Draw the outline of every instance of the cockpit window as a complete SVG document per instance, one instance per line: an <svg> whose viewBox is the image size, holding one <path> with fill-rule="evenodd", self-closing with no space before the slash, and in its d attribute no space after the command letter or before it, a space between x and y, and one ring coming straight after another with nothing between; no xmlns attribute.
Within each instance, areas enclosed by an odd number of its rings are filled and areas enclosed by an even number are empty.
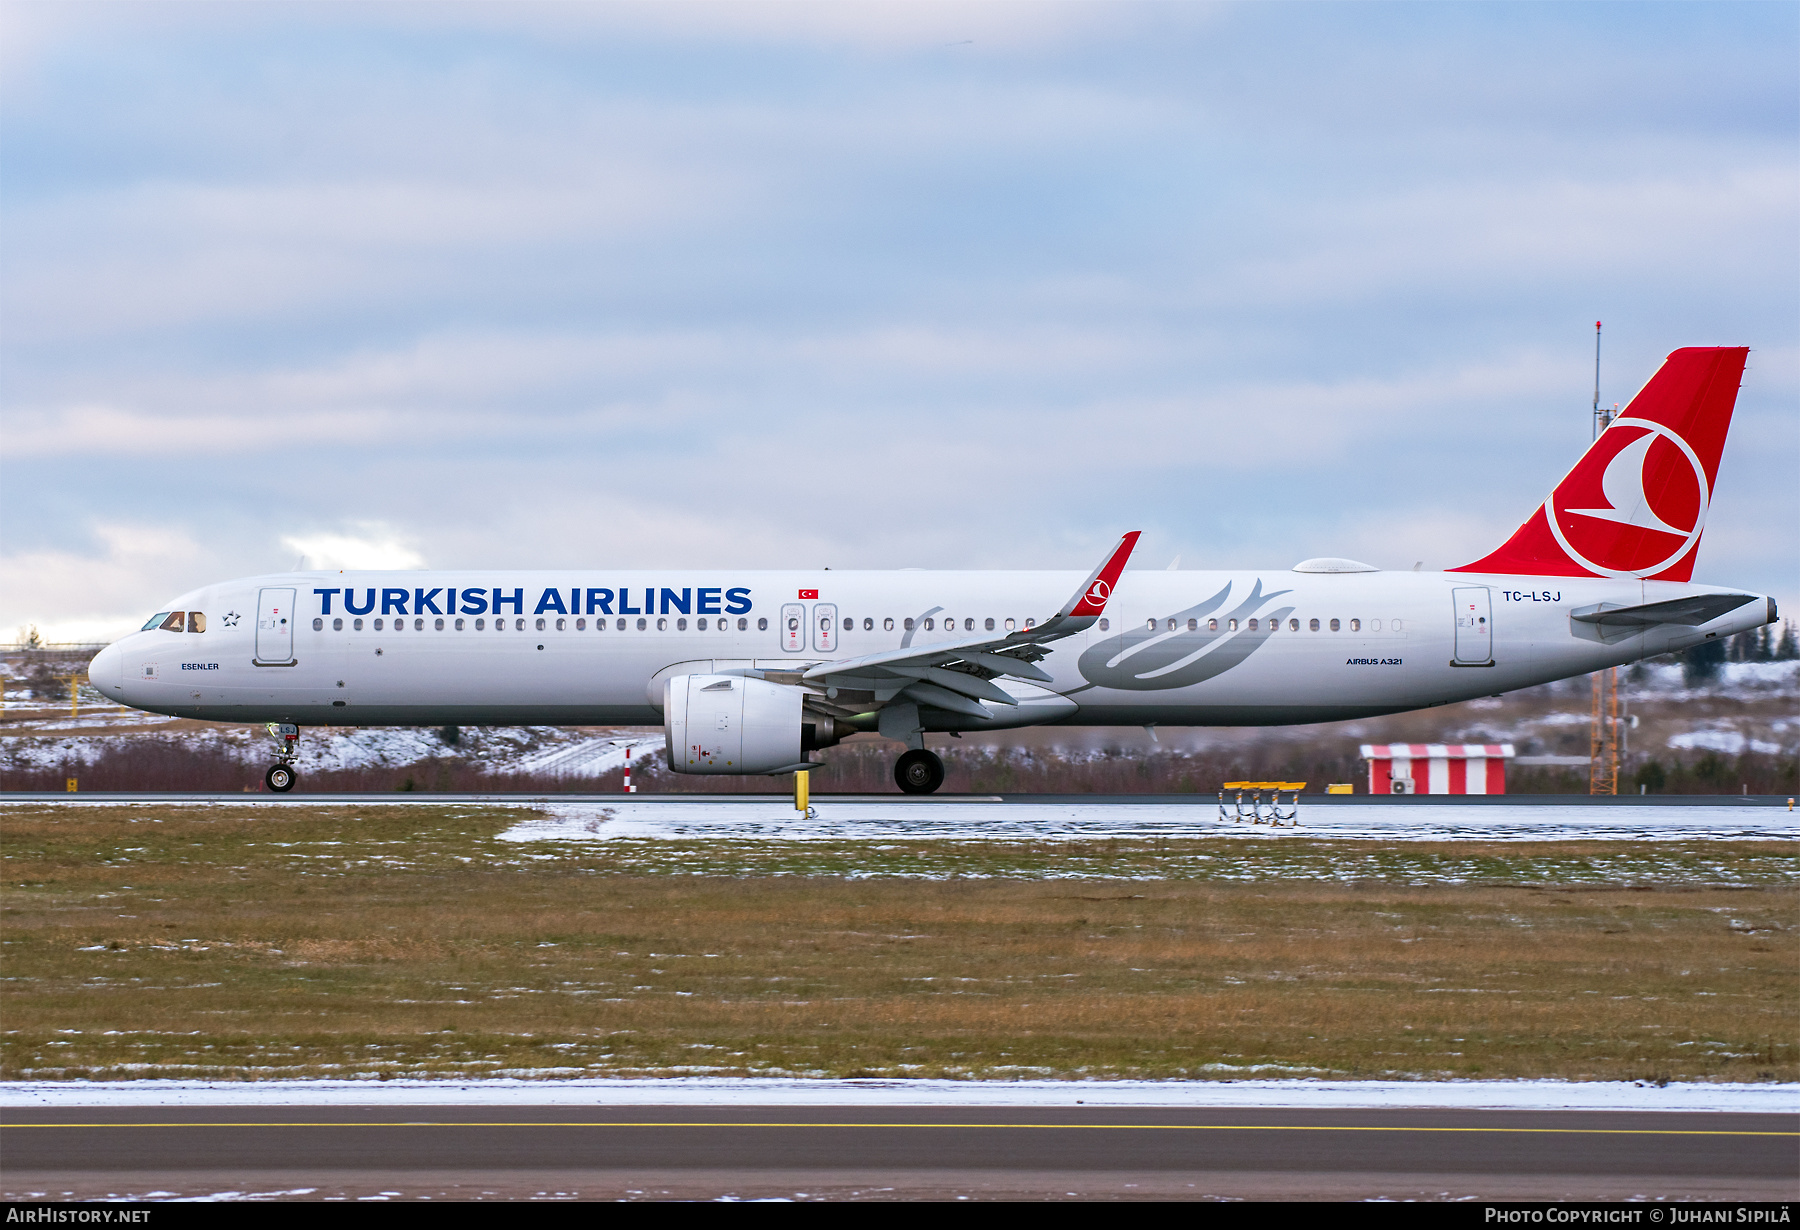
<svg viewBox="0 0 1800 1230"><path fill-rule="evenodd" d="M160 627L165 619L169 617L170 612L159 612L149 618L140 630L151 630Z"/></svg>
<svg viewBox="0 0 1800 1230"><path fill-rule="evenodd" d="M203 612L196 611L189 612L188 625L188 631L192 633L204 633L206 629L206 618Z"/></svg>
<svg viewBox="0 0 1800 1230"><path fill-rule="evenodd" d="M160 626L162 630L177 632L183 631L184 621L184 612L176 611L168 614Z"/></svg>

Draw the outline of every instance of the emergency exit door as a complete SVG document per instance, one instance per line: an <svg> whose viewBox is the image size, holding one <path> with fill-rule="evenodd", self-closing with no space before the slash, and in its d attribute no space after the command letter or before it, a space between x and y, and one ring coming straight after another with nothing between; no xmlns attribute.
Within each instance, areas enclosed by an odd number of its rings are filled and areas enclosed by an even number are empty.
<svg viewBox="0 0 1800 1230"><path fill-rule="evenodd" d="M293 642L295 588L273 589L260 590L257 622L255 664L260 665L290 665L294 663Z"/></svg>
<svg viewBox="0 0 1800 1230"><path fill-rule="evenodd" d="M786 604L781 609L781 628L782 648L785 653L796 654L804 652L806 644L805 607L799 604Z"/></svg>
<svg viewBox="0 0 1800 1230"><path fill-rule="evenodd" d="M835 604L825 603L816 603L813 607L813 646L816 652L835 653L837 629L837 608Z"/></svg>
<svg viewBox="0 0 1800 1230"><path fill-rule="evenodd" d="M1452 589L1455 610L1455 663L1462 665L1487 665L1493 663L1490 591L1487 587L1463 587Z"/></svg>

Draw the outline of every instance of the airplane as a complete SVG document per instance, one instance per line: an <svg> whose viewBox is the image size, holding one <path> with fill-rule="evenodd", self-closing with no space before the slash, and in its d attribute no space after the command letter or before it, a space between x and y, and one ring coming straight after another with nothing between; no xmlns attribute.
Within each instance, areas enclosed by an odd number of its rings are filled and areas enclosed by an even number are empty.
<svg viewBox="0 0 1800 1230"><path fill-rule="evenodd" d="M1773 598L1690 581L1748 349L1691 347L1675 351L1513 535L1479 561L1442 571L1387 571L1345 558L1310 558L1288 569L1182 571L1125 569L1140 533L1127 533L1088 576L1058 571L617 570L297 571L212 584L182 595L92 660L90 682L123 705L178 717L267 725L274 742L268 788L292 790L300 728L395 725L664 725L669 769L679 774L774 775L822 767L811 754L867 731L904 745L893 772L903 792L935 792L945 775L925 736L1048 725L1282 725L1369 717L1493 695L1675 651L1777 620Z"/></svg>

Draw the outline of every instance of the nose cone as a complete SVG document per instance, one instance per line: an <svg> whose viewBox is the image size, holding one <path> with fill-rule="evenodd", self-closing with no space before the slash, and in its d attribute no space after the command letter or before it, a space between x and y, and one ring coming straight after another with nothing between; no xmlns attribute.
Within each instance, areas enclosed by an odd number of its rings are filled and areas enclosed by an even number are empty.
<svg viewBox="0 0 1800 1230"><path fill-rule="evenodd" d="M90 683L112 699L121 699L124 655L119 645L114 643L101 650L89 663L88 674Z"/></svg>

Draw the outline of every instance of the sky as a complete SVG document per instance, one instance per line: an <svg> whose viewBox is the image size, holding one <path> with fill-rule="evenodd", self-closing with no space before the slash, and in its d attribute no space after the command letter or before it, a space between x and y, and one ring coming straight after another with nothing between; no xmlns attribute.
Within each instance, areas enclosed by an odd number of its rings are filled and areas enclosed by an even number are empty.
<svg viewBox="0 0 1800 1230"><path fill-rule="evenodd" d="M1753 348L1694 579L1767 592L1800 611L1800 6L1788 4L308 4L26 3L0 2L0 638L29 623L55 641L111 638L186 589L236 576L310 567L1090 568L1125 529L1143 529L1139 566L1278 569L1319 554L1435 569L1474 561L1511 534L1589 442L1595 319L1605 320L1601 400L1624 403L1675 347L1718 344Z"/></svg>

